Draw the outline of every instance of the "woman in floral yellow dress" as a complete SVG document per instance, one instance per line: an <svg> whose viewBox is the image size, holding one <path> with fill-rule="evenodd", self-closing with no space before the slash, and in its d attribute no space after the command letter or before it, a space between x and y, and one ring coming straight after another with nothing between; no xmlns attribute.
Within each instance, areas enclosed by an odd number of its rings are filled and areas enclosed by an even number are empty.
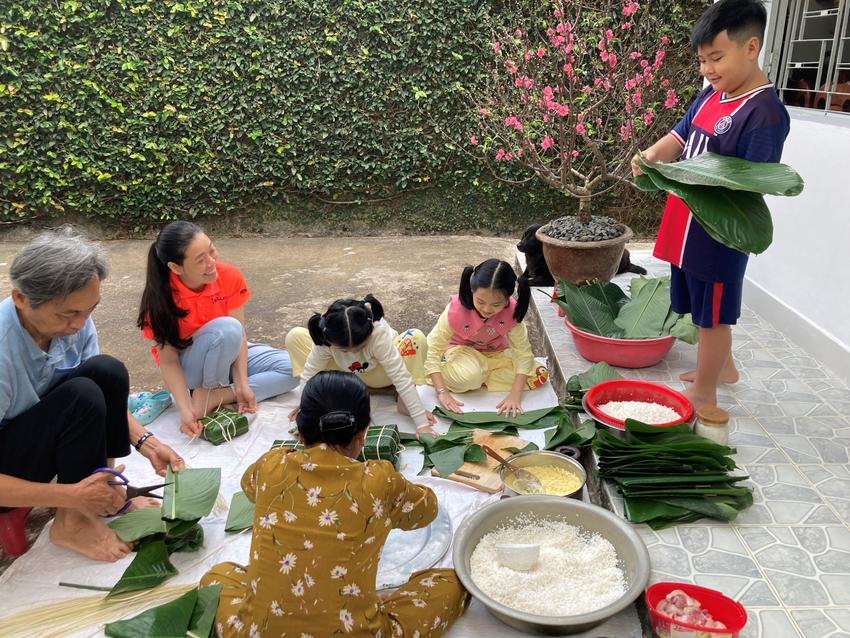
<svg viewBox="0 0 850 638"><path fill-rule="evenodd" d="M305 638L325 638L333 636L430 638L440 636L465 609L469 597L452 569L432 569L419 572L382 602L375 593L375 581L380 551L391 528L416 529L428 525L437 515L437 498L429 488L409 482L386 461L356 462L370 418L369 396L365 385L352 374L321 371L305 385L297 418L298 431L307 449L291 452L277 448L266 453L247 469L242 480L243 491L256 505L249 565L244 568L231 562L216 565L203 578L200 585L223 584L217 615L217 632L222 637L262 636Z"/></svg>

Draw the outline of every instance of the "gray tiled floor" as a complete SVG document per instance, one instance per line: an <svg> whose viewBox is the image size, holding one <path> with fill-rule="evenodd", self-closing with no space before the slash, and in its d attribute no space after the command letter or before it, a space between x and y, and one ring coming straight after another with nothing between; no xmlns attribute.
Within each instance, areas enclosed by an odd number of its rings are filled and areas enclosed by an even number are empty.
<svg viewBox="0 0 850 638"><path fill-rule="evenodd" d="M754 505L740 515L733 525L707 520L656 532L643 525L636 526L648 546L652 560L652 581L671 580L691 582L720 590L744 603L750 618L741 638L821 638L850 637L850 412L850 388L831 371L823 367L763 318L746 308L733 332L733 353L741 374L740 383L720 388L719 402L733 417L729 443L737 448L736 461L754 492ZM576 353L571 337L545 294L535 291L534 297L552 356L565 379L591 365ZM684 386L677 376L695 365L697 348L678 342L663 362L650 369L620 371L626 376L664 383L681 390ZM644 251L632 253L632 261L648 268L653 275L667 274L667 267ZM621 501L610 491L614 508L621 512Z"/></svg>

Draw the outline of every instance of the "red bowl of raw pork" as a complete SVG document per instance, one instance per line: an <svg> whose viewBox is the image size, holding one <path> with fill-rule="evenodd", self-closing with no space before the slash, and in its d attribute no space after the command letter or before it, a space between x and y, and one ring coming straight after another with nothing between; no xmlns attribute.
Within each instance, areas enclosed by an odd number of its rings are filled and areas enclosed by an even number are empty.
<svg viewBox="0 0 850 638"><path fill-rule="evenodd" d="M686 583L666 582L652 584L646 591L645 598L650 614L650 621L653 629L660 638L702 638L707 635L713 638L736 638L747 623L747 613L742 605L718 591ZM674 594L671 600L664 600L671 594L679 590L683 595ZM725 627L709 626L717 622L722 623ZM698 601L699 607L695 608L691 602ZM711 620L706 623L708 614ZM663 611L659 611L659 602Z"/></svg>
<svg viewBox="0 0 850 638"><path fill-rule="evenodd" d="M694 415L694 408L690 401L682 394L664 385L647 381L631 379L618 379L602 382L595 385L586 393L583 402L590 415L596 420L607 426L621 430L625 429L625 421L609 415L600 410L599 406L611 402L633 401L659 404L668 407L678 414L679 418L666 423L652 424L662 428L690 422Z"/></svg>

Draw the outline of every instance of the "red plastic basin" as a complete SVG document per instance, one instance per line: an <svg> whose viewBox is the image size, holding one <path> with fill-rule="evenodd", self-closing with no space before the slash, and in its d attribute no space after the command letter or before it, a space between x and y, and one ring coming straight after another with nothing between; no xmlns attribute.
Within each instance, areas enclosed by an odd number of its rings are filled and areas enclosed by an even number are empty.
<svg viewBox="0 0 850 638"><path fill-rule="evenodd" d="M604 337L586 332L577 328L565 317L564 322L572 334L577 351L586 359L594 363L603 361L617 367L634 368L643 368L652 366L660 362L671 349L676 338L669 335L656 338L644 339L624 339Z"/></svg>
<svg viewBox="0 0 850 638"><path fill-rule="evenodd" d="M667 582L659 582L650 586L645 593L645 600L650 612L650 619L653 629L660 638L669 638L673 636L688 638L706 635L736 638L747 623L747 612L741 604L729 598L720 592L715 590L685 583ZM714 619L725 624L727 629L713 629L674 620L656 610L656 605L671 592L677 589L681 590L694 599L700 602L702 608L708 611Z"/></svg>
<svg viewBox="0 0 850 638"><path fill-rule="evenodd" d="M665 427L688 422L693 418L694 408L690 401L682 394L664 385L646 381L630 379L619 379L600 383L589 389L585 396L585 404L593 417L600 418L610 425L620 429L625 429L624 421L610 416L599 410L598 406L613 401L635 401L656 403L670 408L680 415L679 419L661 424L651 424L660 427Z"/></svg>

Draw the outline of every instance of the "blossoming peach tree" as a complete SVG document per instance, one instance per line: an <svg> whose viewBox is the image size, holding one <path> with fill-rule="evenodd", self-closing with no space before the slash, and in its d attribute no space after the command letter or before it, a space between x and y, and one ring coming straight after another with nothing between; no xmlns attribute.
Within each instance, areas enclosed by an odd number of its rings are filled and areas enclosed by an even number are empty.
<svg viewBox="0 0 850 638"><path fill-rule="evenodd" d="M676 79L664 73L670 39L655 36L640 22L642 7L636 0L601 0L595 3L582 0L559 0L547 3L546 14L526 17L523 25L512 24L495 30L492 45L492 65L481 88L471 95L478 123L467 142L489 162L514 163L531 170L544 183L579 201L578 221L571 221L567 239L607 239L623 232L623 226L612 220L607 224L591 223L590 198L608 191L631 178L630 161L634 154L661 134L659 114L678 105Z"/></svg>

